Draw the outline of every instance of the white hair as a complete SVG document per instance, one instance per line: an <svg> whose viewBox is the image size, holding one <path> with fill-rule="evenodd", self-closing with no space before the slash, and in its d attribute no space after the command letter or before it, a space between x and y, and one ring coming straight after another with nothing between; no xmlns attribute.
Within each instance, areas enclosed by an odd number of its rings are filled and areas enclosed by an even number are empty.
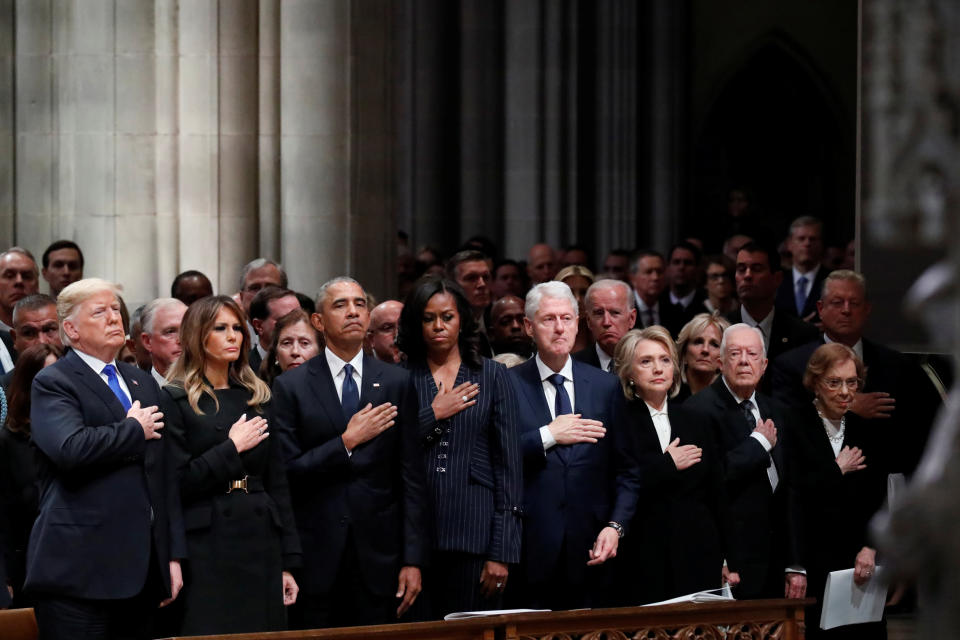
<svg viewBox="0 0 960 640"><path fill-rule="evenodd" d="M347 276L338 276L327 281L322 284L318 291L315 303L318 311L322 311L323 303L327 295L327 292L329 288L337 284L347 283L357 285L365 293L362 286L359 282L352 278Z"/></svg>
<svg viewBox="0 0 960 640"><path fill-rule="evenodd" d="M57 297L57 313L60 326L60 335L62 343L66 346L71 346L71 342L64 329L64 321L73 320L80 307L86 300L99 293L107 291L113 294L119 302L121 289L117 284L98 278L87 278L75 282L64 288Z"/></svg>
<svg viewBox="0 0 960 640"><path fill-rule="evenodd" d="M594 283L587 289L584 299L585 306L590 309L592 297L596 290L604 289L619 288L623 290L626 302L626 308L628 312L635 308L635 302L632 287L624 281L615 279L600 279Z"/></svg>
<svg viewBox="0 0 960 640"><path fill-rule="evenodd" d="M153 334L153 326L156 314L162 310L174 306L186 308L186 305L181 301L175 298L157 298L146 305L141 312L139 319L142 333Z"/></svg>
<svg viewBox="0 0 960 640"><path fill-rule="evenodd" d="M525 304L525 314L528 319L533 320L543 298L545 297L564 300L568 301L572 307L574 316L579 314L577 302L569 286L565 283L557 281L549 281L535 285L526 295Z"/></svg>
<svg viewBox="0 0 960 640"><path fill-rule="evenodd" d="M765 344L765 340L762 332L759 328L741 322L730 326L723 332L720 349L722 354L726 357L726 352L728 337L731 334L736 331L749 330L755 333L758 337L762 348Z"/></svg>

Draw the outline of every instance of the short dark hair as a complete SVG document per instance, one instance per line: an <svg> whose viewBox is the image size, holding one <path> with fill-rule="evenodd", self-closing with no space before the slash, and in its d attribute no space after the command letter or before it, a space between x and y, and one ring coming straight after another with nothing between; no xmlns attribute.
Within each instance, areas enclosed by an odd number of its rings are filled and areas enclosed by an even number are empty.
<svg viewBox="0 0 960 640"><path fill-rule="evenodd" d="M484 261L485 263L491 259L485 254L479 251L471 249L467 249L458 252L451 257L448 261L446 267L447 276L456 281L456 268L461 264L468 262Z"/></svg>
<svg viewBox="0 0 960 640"><path fill-rule="evenodd" d="M695 264L699 265L702 259L702 252L699 247L686 240L682 240L675 243L670 249L667 255L669 256L668 260L672 260L673 253L678 249L682 249L688 251L693 254Z"/></svg>
<svg viewBox="0 0 960 640"><path fill-rule="evenodd" d="M766 243L752 241L745 244L739 249L738 253L745 251L749 253L762 253L767 257L768 263L768 268L772 271L780 271L780 260L778 251Z"/></svg>
<svg viewBox="0 0 960 640"><path fill-rule="evenodd" d="M614 256L619 257L629 258L631 254L630 250L621 248L617 248L609 251L606 257Z"/></svg>
<svg viewBox="0 0 960 640"><path fill-rule="evenodd" d="M516 268L522 272L523 270L520 264L516 261L512 259L506 258L500 260L496 262L491 275L495 276L497 272L501 267L506 266L511 266Z"/></svg>
<svg viewBox="0 0 960 640"><path fill-rule="evenodd" d="M294 294L297 298L301 309L309 314L312 314L316 312L316 306L314 300L309 296L300 292L294 292Z"/></svg>
<svg viewBox="0 0 960 640"><path fill-rule="evenodd" d="M402 353L406 354L409 362L420 365L426 362L427 350L422 331L424 310L431 298L438 293L450 293L454 298L460 318L460 333L458 339L458 345L462 361L474 370L482 367L482 360L479 349L479 338L478 326L473 317L470 304L462 288L451 279L431 276L421 278L407 297L400 318L396 345Z"/></svg>
<svg viewBox="0 0 960 640"><path fill-rule="evenodd" d="M666 261L661 253L653 249L646 248L648 249L641 249L634 252L630 257L629 270L631 274L636 274L640 260L646 257L657 257L666 264Z"/></svg>
<svg viewBox="0 0 960 640"><path fill-rule="evenodd" d="M42 268L49 268L49 255L54 251L65 249L72 249L78 252L81 269L84 265L84 257L81 249L76 243L70 240L63 239L51 243L42 254Z"/></svg>
<svg viewBox="0 0 960 640"><path fill-rule="evenodd" d="M36 311L51 306L56 307L56 300L45 294L34 294L20 299L14 306L12 314L14 325L16 325L16 319L23 311Z"/></svg>
<svg viewBox="0 0 960 640"><path fill-rule="evenodd" d="M269 302L287 296L295 296L294 292L288 289L269 285L258 291L251 302L249 315L251 322L255 319L265 320L270 314L268 306Z"/></svg>
<svg viewBox="0 0 960 640"><path fill-rule="evenodd" d="M209 284L211 280L203 273L197 270L187 270L177 275L171 285L171 297L177 298L177 290L179 285L184 279L192 277L197 277L205 279ZM211 290L212 288L212 282L211 284Z"/></svg>

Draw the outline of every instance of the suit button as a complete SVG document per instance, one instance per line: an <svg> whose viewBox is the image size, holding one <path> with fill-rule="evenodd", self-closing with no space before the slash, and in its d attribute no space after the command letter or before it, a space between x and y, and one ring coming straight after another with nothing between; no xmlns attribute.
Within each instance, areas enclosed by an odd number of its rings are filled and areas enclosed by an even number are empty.
<svg viewBox="0 0 960 640"><path fill-rule="evenodd" d="M440 435L442 433L442 429L440 427L436 427L434 430L434 432L436 435Z"/></svg>

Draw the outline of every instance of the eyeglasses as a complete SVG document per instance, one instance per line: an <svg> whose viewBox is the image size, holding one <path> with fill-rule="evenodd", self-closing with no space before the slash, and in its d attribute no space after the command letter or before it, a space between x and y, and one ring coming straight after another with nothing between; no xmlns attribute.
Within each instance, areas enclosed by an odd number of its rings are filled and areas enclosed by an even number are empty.
<svg viewBox="0 0 960 640"><path fill-rule="evenodd" d="M841 387L845 386L852 391L856 391L860 385L860 380L857 378L844 379L836 378L827 378L822 381L826 388L831 391L837 391L841 389Z"/></svg>

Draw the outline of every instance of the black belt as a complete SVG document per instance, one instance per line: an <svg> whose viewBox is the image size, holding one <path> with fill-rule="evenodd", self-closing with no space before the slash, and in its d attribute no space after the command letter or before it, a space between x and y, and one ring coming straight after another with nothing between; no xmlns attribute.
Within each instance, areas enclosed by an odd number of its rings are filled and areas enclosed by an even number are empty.
<svg viewBox="0 0 960 640"><path fill-rule="evenodd" d="M245 475L242 479L230 481L227 484L227 488L226 493L230 493L236 490L242 490L246 493L255 492L260 492L264 491L263 479L258 476Z"/></svg>

